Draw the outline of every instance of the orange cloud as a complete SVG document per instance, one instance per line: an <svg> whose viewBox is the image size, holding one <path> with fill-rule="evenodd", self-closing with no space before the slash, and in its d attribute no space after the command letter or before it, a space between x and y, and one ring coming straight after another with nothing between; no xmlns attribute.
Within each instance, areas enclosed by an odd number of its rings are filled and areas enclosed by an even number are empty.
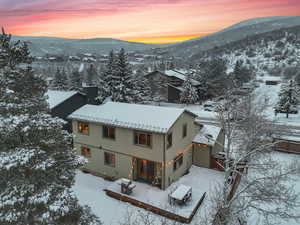
<svg viewBox="0 0 300 225"><path fill-rule="evenodd" d="M160 44L175 43L189 40L195 38L202 37L208 35L208 33L204 34L199 34L180 36L173 36L155 37L135 38L131 38L123 39L124 40L134 42L138 42L156 44Z"/></svg>
<svg viewBox="0 0 300 225"><path fill-rule="evenodd" d="M170 43L187 40L191 38L214 32L220 30L225 27L243 20L255 17L274 16L289 16L300 15L300 0L294 0L285 1L281 0L173 0L103 0L99 1L91 0L45 0L41 1L31 0L0 0L0 26L4 26L8 31L16 35L39 36L65 37L70 38L94 38L98 37L113 38L150 43Z"/></svg>

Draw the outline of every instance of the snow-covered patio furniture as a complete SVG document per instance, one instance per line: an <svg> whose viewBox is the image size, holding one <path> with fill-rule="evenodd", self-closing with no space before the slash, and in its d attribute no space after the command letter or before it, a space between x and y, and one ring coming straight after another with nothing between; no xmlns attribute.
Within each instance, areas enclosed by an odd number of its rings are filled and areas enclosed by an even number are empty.
<svg viewBox="0 0 300 225"><path fill-rule="evenodd" d="M169 197L169 203L172 204L177 203L181 205L185 204L187 201L191 200L192 196L192 187L180 184L175 190L169 194L168 199Z"/></svg>
<svg viewBox="0 0 300 225"><path fill-rule="evenodd" d="M131 191L137 186L131 182L131 180L123 178L119 180L118 184L121 185L121 193L129 195L133 192Z"/></svg>

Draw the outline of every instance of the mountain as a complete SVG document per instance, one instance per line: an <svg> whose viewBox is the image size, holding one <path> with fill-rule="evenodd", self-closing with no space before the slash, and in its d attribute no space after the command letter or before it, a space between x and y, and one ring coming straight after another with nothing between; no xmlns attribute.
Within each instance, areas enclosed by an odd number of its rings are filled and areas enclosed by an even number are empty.
<svg viewBox="0 0 300 225"><path fill-rule="evenodd" d="M123 48L127 51L139 51L153 48L159 45L146 44L142 43L130 42L114 39L104 38L82 39L69 39L65 38L45 37L16 36L13 36L13 40L19 40L28 42L30 50L32 55L37 56L42 56L46 54L55 54L53 55L62 54L71 55L79 53L107 54L108 54L111 49L117 50Z"/></svg>
<svg viewBox="0 0 300 225"><path fill-rule="evenodd" d="M276 30L295 26L300 25L300 16L296 16L292 17L273 17L257 18L244 21L207 36L193 39L161 48L160 51L165 54L180 57L190 57L203 51L206 51L213 48L222 46L229 43L247 38L251 36Z"/></svg>

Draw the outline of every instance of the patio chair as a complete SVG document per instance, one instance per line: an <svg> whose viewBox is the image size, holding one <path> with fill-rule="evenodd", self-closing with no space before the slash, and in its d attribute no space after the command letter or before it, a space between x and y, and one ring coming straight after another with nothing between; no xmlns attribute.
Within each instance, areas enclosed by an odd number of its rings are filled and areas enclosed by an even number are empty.
<svg viewBox="0 0 300 225"><path fill-rule="evenodd" d="M135 184L132 184L131 180L130 182L124 183L122 181L121 186L121 192L125 194L129 195L131 194L133 190L136 186Z"/></svg>

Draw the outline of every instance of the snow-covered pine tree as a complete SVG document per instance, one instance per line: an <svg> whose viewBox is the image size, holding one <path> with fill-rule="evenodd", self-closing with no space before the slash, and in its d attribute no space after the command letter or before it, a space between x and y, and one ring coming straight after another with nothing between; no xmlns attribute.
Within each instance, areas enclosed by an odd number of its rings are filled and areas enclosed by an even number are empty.
<svg viewBox="0 0 300 225"><path fill-rule="evenodd" d="M83 80L81 74L78 70L74 70L71 74L69 80L70 78L69 83L69 88L67 89L75 91L80 91L82 88L82 82Z"/></svg>
<svg viewBox="0 0 300 225"><path fill-rule="evenodd" d="M133 74L127 59L127 54L126 54L124 49L122 48L118 54L116 61L115 67L115 71L113 75L113 84L112 101L125 102L129 103L133 101L134 101L133 91L132 76L133 78L132 73Z"/></svg>
<svg viewBox="0 0 300 225"><path fill-rule="evenodd" d="M33 59L34 58L30 56L27 43L18 41L13 43L11 41L11 35L7 35L4 30L4 28L2 28L2 36L0 33L0 47L1 45L0 52L0 67L10 66L8 67L13 68L18 64L23 63L31 63Z"/></svg>
<svg viewBox="0 0 300 225"><path fill-rule="evenodd" d="M196 88L193 87L190 75L187 75L185 80L182 86L183 90L180 95L180 102L186 104L195 104L198 100L199 99L198 94Z"/></svg>
<svg viewBox="0 0 300 225"><path fill-rule="evenodd" d="M11 225L90 225L101 224L97 218L90 212L89 208L80 206L76 197L71 189L74 182L76 170L86 161L75 154L71 147L71 137L62 129L64 123L59 119L51 117L48 113L49 109L45 99L46 83L40 76L35 75L31 67L24 68L18 67L18 63L3 65L0 68L0 192L0 224ZM11 55L5 51L0 51L1 58L9 57L11 62L16 62L20 56ZM0 50L5 50L8 40L4 34L0 38Z"/></svg>
<svg viewBox="0 0 300 225"><path fill-rule="evenodd" d="M86 84L89 86L91 86L95 85L94 81L97 76L97 72L95 66L92 64L90 64L89 68L87 70Z"/></svg>
<svg viewBox="0 0 300 225"><path fill-rule="evenodd" d="M133 88L133 102L138 103L142 103L150 100L151 96L151 90L147 79L142 75L137 74L132 78Z"/></svg>
<svg viewBox="0 0 300 225"><path fill-rule="evenodd" d="M55 74L53 82L51 86L51 89L56 90L60 90L64 91L68 89L68 84L66 74L64 71L65 70L61 71L60 70L58 67L57 70Z"/></svg>
<svg viewBox="0 0 300 225"><path fill-rule="evenodd" d="M250 64L248 67L243 64L245 63L241 60L237 60L235 65L234 70L232 74L234 82L237 86L241 86L243 83L248 82L250 81L253 76L253 73L251 69L250 68Z"/></svg>
<svg viewBox="0 0 300 225"><path fill-rule="evenodd" d="M115 87L116 89L116 84L114 75L116 68L116 57L114 51L112 50L109 55L108 62L105 66L104 71L102 77L98 78L97 80L97 84L99 92L99 99L104 99L107 97L112 96L112 92L113 94Z"/></svg>

